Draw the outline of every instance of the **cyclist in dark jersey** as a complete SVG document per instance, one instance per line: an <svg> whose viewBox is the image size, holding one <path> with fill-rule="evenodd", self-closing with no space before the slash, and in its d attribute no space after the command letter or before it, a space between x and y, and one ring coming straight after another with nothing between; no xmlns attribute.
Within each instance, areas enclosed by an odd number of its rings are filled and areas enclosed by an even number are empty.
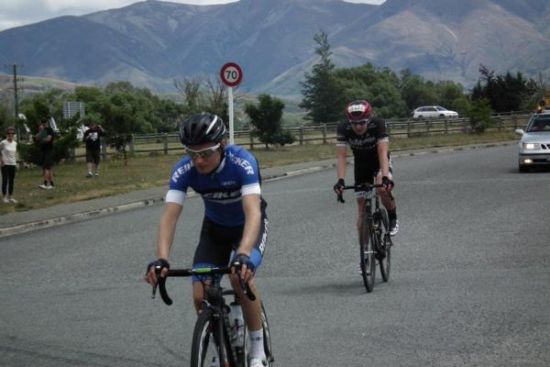
<svg viewBox="0 0 550 367"><path fill-rule="evenodd" d="M354 173L355 185L367 182L372 183L374 177L377 184L384 184L383 188L377 189L383 204L388 212L390 223L390 234L395 235L400 227L397 218L395 200L391 199L389 194L393 188L392 171L389 148L389 138L385 120L374 115L371 105L365 100L350 102L346 108L347 119L339 123L337 129L337 176L338 180L334 188L335 192L340 193L345 185L344 179L346 174L347 154L348 146L352 150L354 158ZM357 227L360 228L365 200L361 193L357 193L358 213Z"/></svg>
<svg viewBox="0 0 550 367"><path fill-rule="evenodd" d="M160 223L157 244L157 260L148 265L146 279L150 284L156 284L155 267L162 269L161 274L169 269L168 259L174 238L176 226L189 188L201 195L205 206L205 212L199 241L193 260L193 267L218 267L242 265L240 272L243 280L248 281L253 292L258 295L253 276L261 263L266 243L268 222L265 210L267 205L261 195L261 180L258 163L253 155L242 147L225 144L226 126L219 116L207 113L202 113L186 118L180 129L180 139L188 154L174 166L166 199L166 205ZM258 367L267 365L263 343L260 296L254 301L243 295L237 275L233 274L229 277L234 290L239 294L244 316L249 329L250 341L250 367ZM193 295L195 307L199 312L202 304L204 290L203 279L193 278Z"/></svg>

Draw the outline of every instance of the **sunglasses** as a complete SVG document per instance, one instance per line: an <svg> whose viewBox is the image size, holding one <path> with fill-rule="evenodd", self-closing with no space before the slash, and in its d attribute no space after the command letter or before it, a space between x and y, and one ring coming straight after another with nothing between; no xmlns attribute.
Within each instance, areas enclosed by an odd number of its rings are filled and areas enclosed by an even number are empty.
<svg viewBox="0 0 550 367"><path fill-rule="evenodd" d="M370 121L368 120L363 120L359 121L351 121L351 124L355 126L362 126L368 123Z"/></svg>
<svg viewBox="0 0 550 367"><path fill-rule="evenodd" d="M193 159L198 158L208 158L214 154L218 149L220 146L220 142L216 145L205 149L199 150L193 150L187 147L186 146L186 151L189 156Z"/></svg>

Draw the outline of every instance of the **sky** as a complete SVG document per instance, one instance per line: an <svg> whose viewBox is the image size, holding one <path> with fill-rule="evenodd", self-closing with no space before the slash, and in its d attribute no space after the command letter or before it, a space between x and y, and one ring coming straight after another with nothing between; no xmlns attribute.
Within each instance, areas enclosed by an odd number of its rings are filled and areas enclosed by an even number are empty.
<svg viewBox="0 0 550 367"><path fill-rule="evenodd" d="M78 16L102 10L124 7L138 1L134 0L1 0L0 11L0 31L11 28L41 21L65 15L73 15ZM220 4L234 2L239 0L170 0L170 2L200 5ZM355 3L361 3L380 4L386 0L346 0L344 1Z"/></svg>

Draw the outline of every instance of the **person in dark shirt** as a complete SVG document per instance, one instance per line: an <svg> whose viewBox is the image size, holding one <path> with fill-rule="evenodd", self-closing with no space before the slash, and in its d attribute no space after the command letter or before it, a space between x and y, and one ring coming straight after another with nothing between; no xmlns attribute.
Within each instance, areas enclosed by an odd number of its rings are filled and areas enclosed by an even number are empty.
<svg viewBox="0 0 550 367"><path fill-rule="evenodd" d="M90 126L84 133L83 140L86 145L86 159L88 172L86 177L90 178L99 175L98 169L99 169L101 146L101 137L105 135L105 132L102 126L94 122L91 122Z"/></svg>
<svg viewBox="0 0 550 367"><path fill-rule="evenodd" d="M39 185L40 188L45 189L54 189L53 175L54 155L54 130L50 127L47 119L43 119L40 123L38 132L34 138L35 142L39 145L41 154L39 164L42 168L43 172L43 184Z"/></svg>
<svg viewBox="0 0 550 367"><path fill-rule="evenodd" d="M365 100L359 100L349 103L346 109L347 119L339 123L337 129L337 146L336 150L337 160L337 176L338 180L334 188L335 193L342 193L342 189L345 185L344 179L346 174L347 156L348 146L352 150L354 158L354 174L355 184L372 183L374 179L377 184L384 184L383 188L377 188L383 205L387 209L390 223L390 235L396 235L399 229L399 224L397 219L395 199L389 195L394 186L389 148L389 137L385 120L374 115L371 105ZM357 193L358 215L357 225L360 230L365 200L362 193Z"/></svg>

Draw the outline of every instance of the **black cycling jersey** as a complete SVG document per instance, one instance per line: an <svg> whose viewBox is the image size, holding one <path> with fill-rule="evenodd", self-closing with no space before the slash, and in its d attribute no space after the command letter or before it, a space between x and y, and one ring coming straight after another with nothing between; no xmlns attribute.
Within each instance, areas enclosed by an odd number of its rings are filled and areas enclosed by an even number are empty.
<svg viewBox="0 0 550 367"><path fill-rule="evenodd" d="M380 141L388 141L389 137L385 120L378 117L373 117L368 123L366 132L362 135L357 135L353 130L351 123L346 120L339 123L337 127L337 146L349 146L354 154L355 177L356 183L363 183L368 177L368 182L380 169L378 156L377 145ZM390 155L388 150L388 160Z"/></svg>

